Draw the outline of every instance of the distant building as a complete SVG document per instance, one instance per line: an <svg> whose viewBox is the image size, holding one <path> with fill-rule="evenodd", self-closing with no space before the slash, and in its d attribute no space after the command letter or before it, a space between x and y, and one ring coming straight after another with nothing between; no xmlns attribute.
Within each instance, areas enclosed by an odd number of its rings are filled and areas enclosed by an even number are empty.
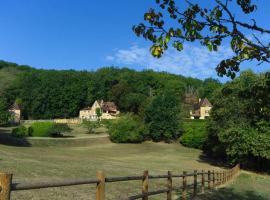
<svg viewBox="0 0 270 200"><path fill-rule="evenodd" d="M92 120L97 120L98 118L96 111L98 109L100 109L101 113L101 119L115 119L120 112L118 111L117 107L114 102L105 102L102 100L96 100L91 107L87 107L80 110L79 118L81 119Z"/></svg>
<svg viewBox="0 0 270 200"><path fill-rule="evenodd" d="M12 120L10 120L14 123L20 123L21 115L21 111L20 106L16 103L15 103L10 107L9 112L10 112L12 116Z"/></svg>
<svg viewBox="0 0 270 200"><path fill-rule="evenodd" d="M210 110L211 110L213 106L212 105L207 98L202 98L204 99L199 99L199 102L193 105L193 109L190 112L190 118L193 119L204 119L210 116Z"/></svg>

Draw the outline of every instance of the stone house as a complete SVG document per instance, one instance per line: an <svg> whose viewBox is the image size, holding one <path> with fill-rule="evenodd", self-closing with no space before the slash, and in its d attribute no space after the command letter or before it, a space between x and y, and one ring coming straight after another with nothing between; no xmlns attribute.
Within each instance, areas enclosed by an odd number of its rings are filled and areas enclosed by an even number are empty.
<svg viewBox="0 0 270 200"><path fill-rule="evenodd" d="M211 110L213 106L212 105L207 98L202 98L204 99L199 99L199 102L193 105L193 110L190 111L190 118L193 119L204 119L210 116L210 110Z"/></svg>
<svg viewBox="0 0 270 200"><path fill-rule="evenodd" d="M12 120L10 120L14 123L20 123L21 115L21 109L19 105L15 102L10 108L9 111L10 112L12 116Z"/></svg>
<svg viewBox="0 0 270 200"><path fill-rule="evenodd" d="M98 109L100 109L101 113L101 119L115 119L120 112L118 111L117 107L114 102L105 102L102 100L96 100L91 107L87 107L80 110L79 117L80 119L93 120L97 120L98 118L96 111Z"/></svg>

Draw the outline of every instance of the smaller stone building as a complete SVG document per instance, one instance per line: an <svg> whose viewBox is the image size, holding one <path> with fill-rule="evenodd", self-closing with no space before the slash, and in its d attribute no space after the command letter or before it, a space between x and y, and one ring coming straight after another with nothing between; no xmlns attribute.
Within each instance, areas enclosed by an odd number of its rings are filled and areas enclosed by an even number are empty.
<svg viewBox="0 0 270 200"><path fill-rule="evenodd" d="M97 120L98 118L96 111L98 109L100 109L101 113L101 119L115 119L120 112L119 111L117 108L117 107L114 102L105 102L102 100L96 100L91 107L87 107L80 110L79 118L81 119L92 120Z"/></svg>
<svg viewBox="0 0 270 200"><path fill-rule="evenodd" d="M16 103L15 103L10 107L9 112L11 113L12 117L12 118L11 122L16 123L20 123L21 115L21 111L20 106Z"/></svg>
<svg viewBox="0 0 270 200"><path fill-rule="evenodd" d="M207 98L202 98L204 99L199 99L199 102L193 105L193 110L190 111L190 118L193 119L204 119L210 116L210 110L211 110L213 106L212 105Z"/></svg>

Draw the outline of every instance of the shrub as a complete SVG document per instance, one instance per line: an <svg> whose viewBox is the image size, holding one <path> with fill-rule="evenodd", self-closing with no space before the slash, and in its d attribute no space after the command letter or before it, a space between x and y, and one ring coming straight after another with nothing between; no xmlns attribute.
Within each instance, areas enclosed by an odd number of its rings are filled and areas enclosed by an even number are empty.
<svg viewBox="0 0 270 200"><path fill-rule="evenodd" d="M12 129L12 136L18 137L20 138L29 136L29 134L27 128L24 126L19 126L19 127Z"/></svg>
<svg viewBox="0 0 270 200"><path fill-rule="evenodd" d="M56 123L52 125L54 126L50 129L49 134L50 136L55 137L63 136L64 133L71 132L72 129L66 124L58 124Z"/></svg>
<svg viewBox="0 0 270 200"><path fill-rule="evenodd" d="M28 131L31 136L36 137L53 137L62 136L63 133L69 132L71 131L70 127L66 124L58 124L51 122L36 122L32 124L30 128L29 126L29 131Z"/></svg>
<svg viewBox="0 0 270 200"><path fill-rule="evenodd" d="M33 137L49 137L51 136L50 133L54 125L54 123L52 122L36 122L32 124L30 128L29 126L29 131Z"/></svg>
<svg viewBox="0 0 270 200"><path fill-rule="evenodd" d="M206 123L205 121L201 120L185 120L183 123L183 127L184 131L182 136L180 138L180 143L184 145L185 146L195 148L202 149L205 142L207 138Z"/></svg>
<svg viewBox="0 0 270 200"><path fill-rule="evenodd" d="M83 123L84 127L88 128L87 129L87 133L89 134L93 134L95 133L95 129L99 127L100 125L100 123L96 121L90 121L84 120Z"/></svg>
<svg viewBox="0 0 270 200"><path fill-rule="evenodd" d="M113 122L111 122L109 126L108 126L110 138L113 142L120 143L139 143L143 141L144 141L147 130L143 123L137 118L131 115L125 115L118 119Z"/></svg>

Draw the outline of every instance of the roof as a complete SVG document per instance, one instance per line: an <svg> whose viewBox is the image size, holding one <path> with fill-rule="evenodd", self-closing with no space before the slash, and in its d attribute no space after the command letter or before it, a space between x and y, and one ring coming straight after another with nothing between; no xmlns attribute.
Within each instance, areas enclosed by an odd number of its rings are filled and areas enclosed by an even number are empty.
<svg viewBox="0 0 270 200"><path fill-rule="evenodd" d="M10 108L10 110L20 110L20 106L15 102Z"/></svg>
<svg viewBox="0 0 270 200"><path fill-rule="evenodd" d="M106 111L110 111L115 112L117 111L117 107L114 102L105 102L102 100L97 100L97 102L102 109L102 110ZM90 106L88 106L82 109L80 110L90 110L93 108Z"/></svg>
<svg viewBox="0 0 270 200"><path fill-rule="evenodd" d="M207 98L204 98L199 102L199 106L202 107L214 107L212 105Z"/></svg>
<svg viewBox="0 0 270 200"><path fill-rule="evenodd" d="M193 105L193 109L192 116L200 116L200 108L203 107L213 107L212 105L207 98L203 98L200 102Z"/></svg>
<svg viewBox="0 0 270 200"><path fill-rule="evenodd" d="M102 107L103 110L108 111L117 111L117 107L114 102L103 102Z"/></svg>

